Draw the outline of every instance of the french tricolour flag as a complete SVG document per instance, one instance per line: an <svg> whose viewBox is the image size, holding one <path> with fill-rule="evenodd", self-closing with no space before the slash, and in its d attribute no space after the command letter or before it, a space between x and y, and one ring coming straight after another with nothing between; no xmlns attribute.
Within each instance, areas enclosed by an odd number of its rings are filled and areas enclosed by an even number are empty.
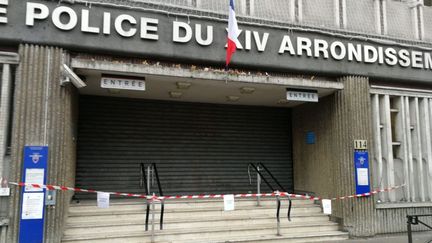
<svg viewBox="0 0 432 243"><path fill-rule="evenodd" d="M230 0L229 13L228 30L228 34L226 58L226 67L227 69L231 59L231 58L236 49L237 48L236 43L238 43L238 33L239 33L234 6L234 0Z"/></svg>

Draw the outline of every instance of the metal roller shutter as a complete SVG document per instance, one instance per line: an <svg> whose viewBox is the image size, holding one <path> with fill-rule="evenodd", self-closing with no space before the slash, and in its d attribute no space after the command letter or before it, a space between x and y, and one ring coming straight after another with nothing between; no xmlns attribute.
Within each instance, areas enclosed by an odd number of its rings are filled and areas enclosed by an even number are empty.
<svg viewBox="0 0 432 243"><path fill-rule="evenodd" d="M80 101L78 153L76 183L77 187L103 190L138 193L144 192L139 187L139 163L157 163L163 189L165 194L213 193L237 193L257 190L255 184L251 186L248 179L247 164L260 162L265 163L285 187L290 190L293 186L291 131L291 111L287 109L265 107L222 105L194 103L155 101L135 99L86 96L81 96ZM263 191L270 190L263 185ZM89 195L77 195L82 198Z"/></svg>

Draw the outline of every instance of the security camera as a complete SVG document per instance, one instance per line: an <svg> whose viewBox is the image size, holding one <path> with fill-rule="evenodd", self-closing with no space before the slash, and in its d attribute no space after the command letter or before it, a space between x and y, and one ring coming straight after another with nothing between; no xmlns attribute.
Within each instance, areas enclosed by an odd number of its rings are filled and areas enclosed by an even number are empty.
<svg viewBox="0 0 432 243"><path fill-rule="evenodd" d="M65 64L63 64L62 69L64 75L66 79L66 80L61 83L71 82L77 89L83 88L87 86L81 78L76 74Z"/></svg>

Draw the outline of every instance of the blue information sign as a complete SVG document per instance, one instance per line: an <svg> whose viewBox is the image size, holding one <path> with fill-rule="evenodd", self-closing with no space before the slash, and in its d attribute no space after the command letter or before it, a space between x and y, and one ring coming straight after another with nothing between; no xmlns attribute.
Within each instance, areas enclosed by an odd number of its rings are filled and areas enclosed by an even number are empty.
<svg viewBox="0 0 432 243"><path fill-rule="evenodd" d="M366 151L355 151L354 154L355 171L356 189L356 194L370 193L369 167L369 163L368 152Z"/></svg>
<svg viewBox="0 0 432 243"><path fill-rule="evenodd" d="M19 237L19 243L43 243L45 198L45 189L29 187L23 187L21 194L22 198L21 203ZM27 183L40 184L46 184L47 172L48 150L48 146L24 146L23 167L23 174L22 181Z"/></svg>
<svg viewBox="0 0 432 243"><path fill-rule="evenodd" d="M315 144L316 140L316 136L314 132L310 131L309 130L306 134L306 144Z"/></svg>

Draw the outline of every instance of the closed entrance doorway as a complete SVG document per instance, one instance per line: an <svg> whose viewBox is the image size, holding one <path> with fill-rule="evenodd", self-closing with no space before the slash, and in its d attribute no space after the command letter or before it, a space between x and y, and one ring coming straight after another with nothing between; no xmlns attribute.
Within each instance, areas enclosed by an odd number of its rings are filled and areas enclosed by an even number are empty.
<svg viewBox="0 0 432 243"><path fill-rule="evenodd" d="M140 173L139 163L156 163L158 168L164 194L217 193L235 193L256 192L255 175L251 170L254 184L249 185L247 166L250 163L264 163L273 173L283 186L289 190L293 188L291 133L291 112L289 108L212 104L160 101L137 99L80 95L76 187L107 191L143 193L144 189L139 188ZM262 191L271 191L263 183ZM82 194L77 196L81 198L91 196Z"/></svg>

